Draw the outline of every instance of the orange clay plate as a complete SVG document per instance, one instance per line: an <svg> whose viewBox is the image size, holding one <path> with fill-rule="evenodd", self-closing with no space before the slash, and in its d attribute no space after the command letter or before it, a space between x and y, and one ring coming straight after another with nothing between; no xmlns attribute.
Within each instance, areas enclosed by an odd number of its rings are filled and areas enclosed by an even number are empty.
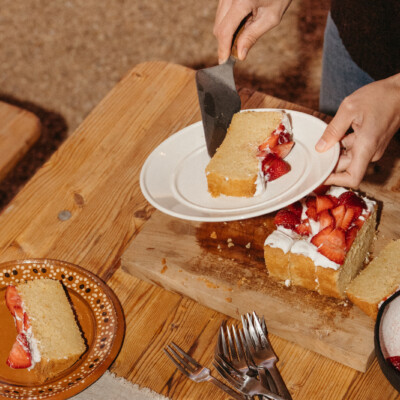
<svg viewBox="0 0 400 400"><path fill-rule="evenodd" d="M46 259L33 259L35 260L12 261L0 264L0 398L25 399L66 399L80 392L101 377L116 357L122 344L125 330L125 323L122 308L117 298L110 288L100 279L91 273L80 267L66 262ZM5 303L5 290L8 285L41 278L49 278L59 280L63 283L69 294L80 326L87 342L88 349L74 365L50 380L41 384L36 382L32 374L26 369L13 370L5 364L16 337L16 330L13 319Z"/></svg>

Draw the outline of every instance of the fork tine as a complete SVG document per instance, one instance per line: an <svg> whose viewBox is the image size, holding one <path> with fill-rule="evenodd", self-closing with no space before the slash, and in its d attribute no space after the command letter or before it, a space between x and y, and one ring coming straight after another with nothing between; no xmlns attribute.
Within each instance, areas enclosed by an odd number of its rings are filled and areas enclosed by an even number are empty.
<svg viewBox="0 0 400 400"><path fill-rule="evenodd" d="M261 344L260 342L261 347L265 348L266 347L269 345L267 338L261 325L258 317L256 313L254 311L253 313L253 317L256 333L257 331L257 334L261 340Z"/></svg>
<svg viewBox="0 0 400 400"><path fill-rule="evenodd" d="M174 358L167 350L168 349L162 349L169 358L182 373L189 377L190 377L190 373L179 363L179 361Z"/></svg>
<svg viewBox="0 0 400 400"><path fill-rule="evenodd" d="M245 358L244 352L243 349L243 345L240 340L237 334L236 329L234 325L232 325L232 330L235 343L236 351L237 349L237 359L240 360L244 360Z"/></svg>
<svg viewBox="0 0 400 400"><path fill-rule="evenodd" d="M171 346L167 347L171 350L171 352L175 353L176 357L181 360L184 365L193 372L194 370L193 365L195 368L199 368L203 367L201 365L178 346L173 342L171 342ZM170 347L172 346L174 347L176 351L175 351ZM181 356L180 356L176 353L179 352ZM192 365L188 364L191 363Z"/></svg>
<svg viewBox="0 0 400 400"><path fill-rule="evenodd" d="M228 358L228 360L238 360L239 358L234 344L232 338L231 332L228 326L227 328L227 332L229 349L230 349L231 358ZM234 327L232 324L232 329L234 329Z"/></svg>
<svg viewBox="0 0 400 400"><path fill-rule="evenodd" d="M246 320L244 316L242 314L241 318L242 322L242 329L245 337L245 341L247 345L247 347L250 351L250 348L255 349L254 344L250 335L247 325L248 325Z"/></svg>
<svg viewBox="0 0 400 400"><path fill-rule="evenodd" d="M250 314L246 314L247 319L248 323L248 328L249 332L254 344L254 348L257 350L259 350L261 349L261 345L260 341L253 324L252 317Z"/></svg>
<svg viewBox="0 0 400 400"><path fill-rule="evenodd" d="M224 328L226 324L226 320L224 320L221 325L219 331L218 335L217 344L215 351L215 354L222 354L226 357L228 355L225 338Z"/></svg>
<svg viewBox="0 0 400 400"><path fill-rule="evenodd" d="M241 328L239 331L240 338L243 345L242 348L244 351L246 359L249 364L254 364L254 361L251 355L250 351L249 346L244 336L243 330Z"/></svg>

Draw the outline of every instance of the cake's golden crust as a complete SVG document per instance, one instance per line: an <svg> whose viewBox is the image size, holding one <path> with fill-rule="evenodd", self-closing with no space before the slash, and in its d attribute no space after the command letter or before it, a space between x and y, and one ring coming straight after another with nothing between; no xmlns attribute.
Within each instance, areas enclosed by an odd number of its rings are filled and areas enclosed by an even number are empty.
<svg viewBox="0 0 400 400"><path fill-rule="evenodd" d="M300 254L296 254L290 253L290 265L291 283L296 286L301 286L311 290L317 291L318 289L315 272L315 264L310 258Z"/></svg>
<svg viewBox="0 0 400 400"><path fill-rule="evenodd" d="M256 191L256 186L255 181L256 177L251 177L248 179L243 179L239 180L235 179L231 179L229 180L216 173L211 172L207 174L208 190L213 197L217 197L221 195L221 194L230 196L245 197L253 197Z"/></svg>
<svg viewBox="0 0 400 400"><path fill-rule="evenodd" d="M50 360L46 360L42 359L40 362L36 363L32 371L35 375L36 380L41 383L48 381L52 378L64 371L65 371L78 361L81 355L70 356L65 359Z"/></svg>
<svg viewBox="0 0 400 400"><path fill-rule="evenodd" d="M359 308L369 316L373 319L376 320L378 311L379 309L379 304L377 303L371 303L366 300L367 299L363 299L352 293L346 293L348 299Z"/></svg>
<svg viewBox="0 0 400 400"><path fill-rule="evenodd" d="M290 275L289 266L289 254L285 254L280 248L273 248L268 245L264 247L264 256L265 262L269 275L273 278L280 281L286 281L287 279L291 279Z"/></svg>

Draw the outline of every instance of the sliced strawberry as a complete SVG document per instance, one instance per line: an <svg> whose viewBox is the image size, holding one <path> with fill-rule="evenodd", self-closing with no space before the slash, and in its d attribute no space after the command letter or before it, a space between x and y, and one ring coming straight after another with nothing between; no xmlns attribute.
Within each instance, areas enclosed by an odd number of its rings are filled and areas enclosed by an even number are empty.
<svg viewBox="0 0 400 400"><path fill-rule="evenodd" d="M286 129L284 131L279 133L278 144L280 144L287 143L291 141L291 136L289 132L288 133Z"/></svg>
<svg viewBox="0 0 400 400"><path fill-rule="evenodd" d="M275 225L279 226L280 225L284 227L284 228L291 229L293 230L299 223L300 225L300 220L299 216L298 216L292 212L286 209L278 211L278 212L275 217L274 220Z"/></svg>
<svg viewBox="0 0 400 400"><path fill-rule="evenodd" d="M267 153L265 157L262 162L262 166L261 167L264 174L265 176L268 172L269 167L273 161L277 160L278 158L275 154L271 153Z"/></svg>
<svg viewBox="0 0 400 400"><path fill-rule="evenodd" d="M324 243L324 242L332 231L333 231L332 227L328 226L312 237L311 242L313 244L317 247L318 247Z"/></svg>
<svg viewBox="0 0 400 400"><path fill-rule="evenodd" d="M313 192L318 196L324 195L329 190L330 186L328 185L321 185L315 189L314 190Z"/></svg>
<svg viewBox="0 0 400 400"><path fill-rule="evenodd" d="M316 207L310 207L306 210L306 214L309 218L314 220L317 221L318 217L317 210L316 212Z"/></svg>
<svg viewBox="0 0 400 400"><path fill-rule="evenodd" d="M31 355L26 337L24 333L19 333L13 346L10 353L6 363L10 367L16 369L29 368L32 364L32 360Z"/></svg>
<svg viewBox="0 0 400 400"><path fill-rule="evenodd" d="M289 164L283 160L279 158L275 159L277 160L273 160L269 166L266 176L266 180L268 181L272 181L284 175L289 172L291 168Z"/></svg>
<svg viewBox="0 0 400 400"><path fill-rule="evenodd" d="M6 303L9 310L14 317L17 312L18 312L19 314L22 309L22 302L17 290L15 286L11 285L9 285L6 290L5 297Z"/></svg>
<svg viewBox="0 0 400 400"><path fill-rule="evenodd" d="M361 229L365 221L366 220L362 219L359 218L354 221L354 225L357 226L358 229Z"/></svg>
<svg viewBox="0 0 400 400"><path fill-rule="evenodd" d="M307 196L305 200L307 208L308 207L315 207L316 209L316 197L314 196Z"/></svg>
<svg viewBox="0 0 400 400"><path fill-rule="evenodd" d="M338 198L334 196L330 195L327 195L332 202L333 203L333 207L339 206L338 205Z"/></svg>
<svg viewBox="0 0 400 400"><path fill-rule="evenodd" d="M330 210L325 210L318 214L317 213L318 219L318 220L320 223L320 228L321 230L331 225L332 229L335 228L335 220L333 216L331 215Z"/></svg>
<svg viewBox="0 0 400 400"><path fill-rule="evenodd" d="M312 233L311 227L307 219L306 221L301 223L295 227L295 232L303 236L310 236Z"/></svg>
<svg viewBox="0 0 400 400"><path fill-rule="evenodd" d="M301 205L300 201L298 201L288 206L288 210L292 212L298 216L299 217L301 217L303 208L302 203Z"/></svg>
<svg viewBox="0 0 400 400"><path fill-rule="evenodd" d="M388 357L387 360L389 362L397 369L400 370L400 356L391 356L393 357Z"/></svg>
<svg viewBox="0 0 400 400"><path fill-rule="evenodd" d="M316 205L317 213L319 213L325 210L330 209L334 207L334 204L330 197L326 195L321 195L323 196L317 196L316 201Z"/></svg>
<svg viewBox="0 0 400 400"><path fill-rule="evenodd" d="M345 232L350 226L354 219L355 211L355 209L353 208L347 208L342 222L340 226Z"/></svg>
<svg viewBox="0 0 400 400"><path fill-rule="evenodd" d="M289 142L280 144L278 144L270 150L279 157L283 159L284 158L288 155L292 148L294 144L293 140Z"/></svg>
<svg viewBox="0 0 400 400"><path fill-rule="evenodd" d="M351 191L346 191L340 195L338 199L339 203L337 204L343 204L347 206L348 207L359 207L362 209L366 209L367 207L365 201L355 193Z"/></svg>
<svg viewBox="0 0 400 400"><path fill-rule="evenodd" d="M344 262L346 255L346 245L345 232L340 228L336 228L326 235L323 240L321 244L318 248L318 252L319 252L326 257L332 261L338 264L342 264Z"/></svg>
<svg viewBox="0 0 400 400"><path fill-rule="evenodd" d="M319 249L318 247L318 252L325 256L326 257L330 260L338 264L343 264L344 261L346 256L346 250L339 247L330 245L329 243L323 243Z"/></svg>
<svg viewBox="0 0 400 400"><path fill-rule="evenodd" d="M271 149L277 145L279 139L279 135L275 134L272 134L265 142L260 145L259 144L258 150L262 151L268 148Z"/></svg>
<svg viewBox="0 0 400 400"><path fill-rule="evenodd" d="M358 227L354 226L353 227L346 231L345 235L346 245L346 250L349 251L356 237L359 230Z"/></svg>
<svg viewBox="0 0 400 400"><path fill-rule="evenodd" d="M341 227L346 211L346 208L343 204L332 209L331 212L333 216L335 219L335 225L339 227Z"/></svg>
<svg viewBox="0 0 400 400"><path fill-rule="evenodd" d="M27 314L25 313L24 312L24 317L23 321L24 329L25 331L29 330L29 329L31 326L29 318Z"/></svg>

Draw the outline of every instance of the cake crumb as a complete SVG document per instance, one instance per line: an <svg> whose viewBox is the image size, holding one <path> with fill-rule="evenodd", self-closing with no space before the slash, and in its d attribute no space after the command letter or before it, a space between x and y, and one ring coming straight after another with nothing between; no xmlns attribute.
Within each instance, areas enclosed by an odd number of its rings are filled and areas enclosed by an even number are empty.
<svg viewBox="0 0 400 400"><path fill-rule="evenodd" d="M217 239L217 235L215 231L214 231L210 234L210 238L215 239Z"/></svg>
<svg viewBox="0 0 400 400"><path fill-rule="evenodd" d="M251 245L250 241L245 247L248 249L250 249Z"/></svg>

